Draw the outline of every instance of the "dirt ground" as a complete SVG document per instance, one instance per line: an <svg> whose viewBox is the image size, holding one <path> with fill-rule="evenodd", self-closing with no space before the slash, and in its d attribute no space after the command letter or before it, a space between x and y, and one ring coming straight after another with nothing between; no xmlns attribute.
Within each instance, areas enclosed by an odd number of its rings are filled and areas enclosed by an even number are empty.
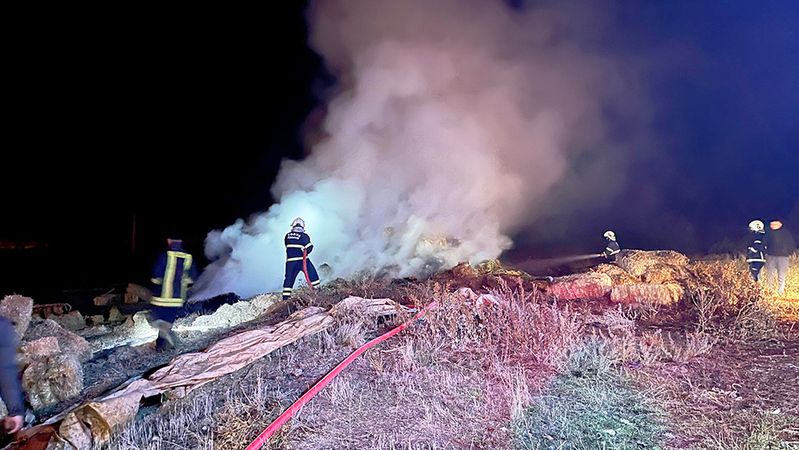
<svg viewBox="0 0 799 450"><path fill-rule="evenodd" d="M731 448L736 435L750 436L762 422L772 419L779 424L777 432L784 441L799 447L799 387L799 336L795 333L786 340L757 343L741 343L719 344L708 353L683 364L663 364L642 369L638 375L646 384L660 386L662 398L671 417L672 425L668 442L672 448Z"/></svg>

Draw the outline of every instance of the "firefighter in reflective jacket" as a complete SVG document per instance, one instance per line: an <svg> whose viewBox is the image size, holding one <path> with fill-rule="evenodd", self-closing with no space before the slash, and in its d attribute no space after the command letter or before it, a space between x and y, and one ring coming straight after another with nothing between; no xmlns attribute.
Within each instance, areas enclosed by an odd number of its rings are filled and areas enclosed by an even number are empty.
<svg viewBox="0 0 799 450"><path fill-rule="evenodd" d="M606 247L602 254L609 262L615 262L617 256L620 252L620 246L617 241L615 233L612 231L607 231L603 234L606 240Z"/></svg>
<svg viewBox="0 0 799 450"><path fill-rule="evenodd" d="M305 224L302 218L296 218L292 223L290 232L286 234L284 241L286 249L286 259L285 276L283 287L282 296L284 300L289 298L292 293L295 280L300 273L304 271L312 286L317 286L320 282L318 274L315 267L307 256L312 252L313 248L310 238L305 232Z"/></svg>
<svg viewBox="0 0 799 450"><path fill-rule="evenodd" d="M154 266L151 280L155 287L154 291L157 295L153 296L150 301L151 307L151 324L158 329L158 337L156 341L156 349L161 349L174 346L177 338L172 330L172 325L182 310L190 287L197 277L197 269L193 262L192 255L183 251L181 240L176 238L167 238L168 250L160 255Z"/></svg>
<svg viewBox="0 0 799 450"><path fill-rule="evenodd" d="M749 265L750 272L753 278L756 282L759 281L759 275L766 262L765 257L766 248L765 241L765 231L764 222L756 220L749 223L749 228L753 233L752 242L747 249L747 256L746 260Z"/></svg>

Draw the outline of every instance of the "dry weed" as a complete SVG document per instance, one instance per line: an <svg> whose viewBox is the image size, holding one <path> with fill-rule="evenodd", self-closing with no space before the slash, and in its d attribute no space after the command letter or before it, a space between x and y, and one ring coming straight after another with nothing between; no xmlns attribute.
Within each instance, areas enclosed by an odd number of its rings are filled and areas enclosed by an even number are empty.
<svg viewBox="0 0 799 450"><path fill-rule="evenodd" d="M781 335L777 318L769 308L763 289L748 276L745 262L739 258L734 260L722 261L709 261L695 263L692 267L697 277L688 291L696 314L697 331L701 333L710 333L723 338L743 340L767 340L776 338Z"/></svg>

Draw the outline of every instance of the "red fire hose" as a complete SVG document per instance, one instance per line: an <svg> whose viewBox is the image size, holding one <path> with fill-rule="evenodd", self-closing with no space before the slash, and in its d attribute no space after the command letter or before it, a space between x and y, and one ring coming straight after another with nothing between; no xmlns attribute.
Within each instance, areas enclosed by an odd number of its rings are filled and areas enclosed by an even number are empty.
<svg viewBox="0 0 799 450"><path fill-rule="evenodd" d="M302 267L308 287L312 290L314 289L307 268L307 250L303 248L303 254Z"/></svg>
<svg viewBox="0 0 799 450"><path fill-rule="evenodd" d="M386 333L368 342L357 349L349 355L315 384L287 409L260 434L250 445L246 447L246 450L256 450L261 448L273 434L293 416L298 411L360 355L370 348L390 338L406 328L412 323L423 316L430 309L434 307L436 303L434 302L421 310L410 320L400 325Z"/></svg>

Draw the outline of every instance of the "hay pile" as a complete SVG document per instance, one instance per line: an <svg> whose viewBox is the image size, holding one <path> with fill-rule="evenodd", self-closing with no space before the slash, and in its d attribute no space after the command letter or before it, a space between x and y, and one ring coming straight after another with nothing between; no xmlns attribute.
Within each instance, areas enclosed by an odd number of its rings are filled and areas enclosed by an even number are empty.
<svg viewBox="0 0 799 450"><path fill-rule="evenodd" d="M640 280L634 277L617 265L611 264L601 264L593 269L593 272L608 275L611 279L614 285L627 285L640 283Z"/></svg>
<svg viewBox="0 0 799 450"><path fill-rule="evenodd" d="M628 250L620 254L617 261L618 265L632 276L637 277L642 277L648 272L656 266L670 266L687 267L690 261L688 257L678 252L669 250L648 251L634 250Z"/></svg>
<svg viewBox="0 0 799 450"><path fill-rule="evenodd" d="M263 294L250 299L252 300L241 301L231 304L225 304L219 307L213 314L200 316L195 319L189 324L185 324L179 323L175 328L176 331L196 329L206 330L222 328L229 328L255 319L273 310L280 303L280 297L273 294Z"/></svg>
<svg viewBox="0 0 799 450"><path fill-rule="evenodd" d="M554 282L545 289L551 295L560 300L576 300L580 299L589 300L601 299L606 297L610 293L613 286L613 282L610 276L602 273L591 272L556 278Z"/></svg>
<svg viewBox="0 0 799 450"><path fill-rule="evenodd" d="M696 282L696 277L689 264L689 258L682 254L674 251L652 251L630 250L622 253L619 257L617 264L603 264L593 269L593 273L604 274L611 278L613 285L610 297L611 301L625 304L648 303L663 305L673 304L685 297L686 290Z"/></svg>
<svg viewBox="0 0 799 450"><path fill-rule="evenodd" d="M485 275L501 276L520 277L524 278L530 276L521 270L511 269L503 265L499 260L494 259L492 260L488 260L481 263L475 268L480 275L487 276Z"/></svg>
<svg viewBox="0 0 799 450"><path fill-rule="evenodd" d="M53 320L47 320L31 323L22 341L20 360L23 368L22 383L33 410L39 410L71 399L79 395L83 388L83 373L81 364L91 359L92 353L89 343L83 338L62 327Z"/></svg>
<svg viewBox="0 0 799 450"><path fill-rule="evenodd" d="M685 290L682 286L676 283L656 284L640 283L636 284L617 285L613 287L611 293L611 301L618 303L630 304L639 303L648 303L662 305L669 305L678 302L684 295Z"/></svg>
<svg viewBox="0 0 799 450"><path fill-rule="evenodd" d="M664 263L652 265L643 275L642 280L647 283L657 284L676 283L686 283L693 278L693 275L687 266L683 266Z"/></svg>

